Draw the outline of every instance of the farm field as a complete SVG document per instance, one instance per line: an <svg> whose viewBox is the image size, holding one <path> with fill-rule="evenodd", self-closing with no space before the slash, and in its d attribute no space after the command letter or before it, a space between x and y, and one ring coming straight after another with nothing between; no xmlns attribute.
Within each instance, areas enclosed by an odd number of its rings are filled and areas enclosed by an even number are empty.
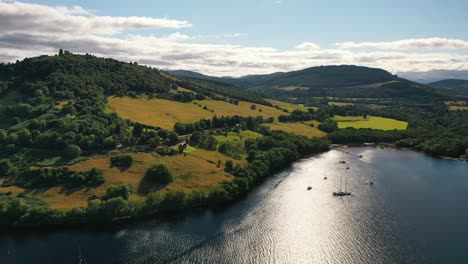
<svg viewBox="0 0 468 264"><path fill-rule="evenodd" d="M233 116L235 115L247 117L248 116L262 116L267 118L272 117L276 118L280 115L286 114L284 112L273 107L266 106L243 101L240 101L238 105L235 105L224 101L206 100L195 100L194 102L206 107L210 110L214 110L214 114L218 116ZM252 105L256 105L256 110L252 110L251 107Z"/></svg>
<svg viewBox="0 0 468 264"><path fill-rule="evenodd" d="M256 110L251 109L252 103L240 101L238 106L224 101L206 100L198 100L193 103L185 103L160 99L151 99L141 98L135 99L128 97L108 97L108 107L105 112L116 112L120 117L151 126L159 127L172 130L175 123L180 122L186 123L198 121L203 118L211 118L215 116L231 116L235 115L244 116L257 116L272 117L276 118L280 115L284 114L284 112L275 108L256 104ZM207 110L202 108L206 106Z"/></svg>
<svg viewBox="0 0 468 264"><path fill-rule="evenodd" d="M215 137L219 144L226 142L243 142L247 139L251 138L254 139L262 136L261 134L253 131L247 130L244 130L240 131L239 136L236 132L230 132L226 135L228 136L220 135L215 136Z"/></svg>
<svg viewBox="0 0 468 264"><path fill-rule="evenodd" d="M309 137L321 137L326 136L325 132L321 131L315 127L312 127L306 124L297 122L298 123L284 123L276 122L278 123L269 124L265 124L272 130L281 130L290 133L294 133L299 135L303 135Z"/></svg>
<svg viewBox="0 0 468 264"><path fill-rule="evenodd" d="M0 187L0 192L6 192L11 191L14 195L23 192L45 200L50 204L52 208L67 209L74 207L86 207L88 198L93 195L102 196L105 192L107 187L111 184L131 184L133 188L133 192L129 199L143 201L148 192L160 190L187 190L208 188L219 183L220 181L232 179L233 176L224 172L224 164L226 160L232 159L218 152L197 149L187 155L165 156L154 155L147 153L132 153L134 161L131 167L126 170L122 170L116 167L111 167L110 162L110 156L102 156L94 157L67 167L76 171L85 171L94 168L102 170L104 174L105 182L101 185L95 188L86 188L66 189L61 186L57 186L50 188L42 188L31 190L27 190L15 186L7 187ZM155 186L142 181L146 171L152 164L166 164L166 165L174 177L174 181L165 186ZM217 160L221 160L223 164L219 169L216 164Z"/></svg>
<svg viewBox="0 0 468 264"><path fill-rule="evenodd" d="M185 103L160 99L151 99L141 98L135 99L128 97L108 97L108 105L111 111L115 111L120 117L151 126L159 127L172 130L176 122L192 122L197 121L203 118L212 118L214 114L192 103Z"/></svg>
<svg viewBox="0 0 468 264"><path fill-rule="evenodd" d="M353 103L341 102L328 102L328 105L332 105L333 107L333 105L338 106L351 106L355 105Z"/></svg>
<svg viewBox="0 0 468 264"><path fill-rule="evenodd" d="M468 106L449 106L449 110L452 111L456 111L460 110L462 111L466 111L468 110Z"/></svg>
<svg viewBox="0 0 468 264"><path fill-rule="evenodd" d="M274 89L286 91L293 91L297 89L300 90L307 90L311 89L309 87L295 86L277 86L279 87L274 87Z"/></svg>
<svg viewBox="0 0 468 264"><path fill-rule="evenodd" d="M278 106L282 108L286 109L290 112L294 110L308 111L308 108L310 107L305 107L304 105L291 103L272 99L267 99L265 100L276 106ZM315 107L311 107L309 108L318 109Z"/></svg>
<svg viewBox="0 0 468 264"><path fill-rule="evenodd" d="M354 128L368 128L382 130L403 130L407 129L408 123L404 121L401 121L389 118L378 117L370 116L369 120L365 120L362 116L335 116L333 119L338 122L338 127L341 128L353 127Z"/></svg>

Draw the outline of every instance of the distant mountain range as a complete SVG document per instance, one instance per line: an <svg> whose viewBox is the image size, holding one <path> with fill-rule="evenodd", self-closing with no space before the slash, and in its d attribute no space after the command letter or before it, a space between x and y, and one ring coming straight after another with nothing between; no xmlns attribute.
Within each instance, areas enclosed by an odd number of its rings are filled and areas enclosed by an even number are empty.
<svg viewBox="0 0 468 264"><path fill-rule="evenodd" d="M468 80L468 70L431 70L424 72L402 72L397 74L401 77L412 80L418 82L427 84L439 81L439 80L452 79L457 79Z"/></svg>
<svg viewBox="0 0 468 264"><path fill-rule="evenodd" d="M453 89L457 89L468 90L468 80L456 79L446 79L444 80L437 81L435 82L429 83L430 86L441 88Z"/></svg>
<svg viewBox="0 0 468 264"><path fill-rule="evenodd" d="M217 77L209 76L194 72L188 71L170 71L169 73L176 76L183 77L202 79L227 83L242 88L251 89L255 88L280 87L288 87L292 86L313 88L314 87L337 87L363 85L374 83L391 81L398 78L386 71L381 69L364 67L351 65L340 65L338 66L324 66L307 68L302 70L287 72L280 72L262 75L249 75L237 78L227 77Z"/></svg>
<svg viewBox="0 0 468 264"><path fill-rule="evenodd" d="M315 97L344 97L367 98L408 98L435 97L440 95L440 91L429 86L404 79L390 73L382 69L365 67L352 65L341 65L337 66L324 66L307 68L299 71L283 72L261 75L250 75L237 78L229 77L215 77L189 71L169 71L170 74L183 78L203 80L228 84L243 89L253 90L269 97L286 99L291 98L298 98L306 100Z"/></svg>
<svg viewBox="0 0 468 264"><path fill-rule="evenodd" d="M429 85L436 88L445 89L447 93L455 95L463 95L468 96L468 80L456 79L446 79L438 81L427 84Z"/></svg>

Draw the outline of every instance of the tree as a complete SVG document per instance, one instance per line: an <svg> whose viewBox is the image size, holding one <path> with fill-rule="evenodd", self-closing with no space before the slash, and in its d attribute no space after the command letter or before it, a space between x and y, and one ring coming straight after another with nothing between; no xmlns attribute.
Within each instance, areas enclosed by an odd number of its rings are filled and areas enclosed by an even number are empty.
<svg viewBox="0 0 468 264"><path fill-rule="evenodd" d="M12 166L13 168L12 164L9 159L1 159L0 162L0 177L8 175L11 172Z"/></svg>
<svg viewBox="0 0 468 264"><path fill-rule="evenodd" d="M154 165L148 169L146 173L145 174L145 178L154 183L161 184L167 184L173 181L173 178L171 174L165 164L157 164L159 165Z"/></svg>
<svg viewBox="0 0 468 264"><path fill-rule="evenodd" d="M133 157L130 155L121 155L119 156L115 156L110 158L111 164L113 166L125 168L127 168L131 166L133 162Z"/></svg>
<svg viewBox="0 0 468 264"><path fill-rule="evenodd" d="M254 104L252 104L250 108L252 109L250 110L256 110L256 105Z"/></svg>
<svg viewBox="0 0 468 264"><path fill-rule="evenodd" d="M69 158L75 158L79 156L82 152L80 147L76 145L72 144L70 145L68 145L64 150L64 155Z"/></svg>
<svg viewBox="0 0 468 264"><path fill-rule="evenodd" d="M113 198L120 197L121 197L125 199L127 201L132 191L132 186L128 184L116 185L112 184L107 187L105 196L101 199L106 200Z"/></svg>
<svg viewBox="0 0 468 264"><path fill-rule="evenodd" d="M225 169L223 169L227 172L231 172L233 169L233 161L231 160L227 160L225 163Z"/></svg>
<svg viewBox="0 0 468 264"><path fill-rule="evenodd" d="M178 139L178 134L175 132L170 132L168 135L169 143L172 145L174 145L178 143L179 137Z"/></svg>
<svg viewBox="0 0 468 264"><path fill-rule="evenodd" d="M143 132L144 128L141 124L137 123L133 126L133 130L132 134L134 138L139 139L140 139L141 136Z"/></svg>

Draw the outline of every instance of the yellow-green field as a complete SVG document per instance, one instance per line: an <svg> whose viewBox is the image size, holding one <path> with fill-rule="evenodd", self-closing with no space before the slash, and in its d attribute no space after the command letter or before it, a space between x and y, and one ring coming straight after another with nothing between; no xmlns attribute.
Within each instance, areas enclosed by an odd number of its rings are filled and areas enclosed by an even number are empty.
<svg viewBox="0 0 468 264"><path fill-rule="evenodd" d="M224 101L206 100L197 100L193 101L201 105L206 107L211 110L214 110L214 114L218 116L233 116L235 115L247 117L248 116L257 116L272 117L276 118L280 115L284 115L284 112L273 107L256 104L256 110L252 110L251 107L254 103L240 101L238 105L235 105Z"/></svg>
<svg viewBox="0 0 468 264"><path fill-rule="evenodd" d="M160 99L151 99L141 98L135 99L128 97L108 97L108 105L112 111L115 111L120 117L141 123L147 125L165 128L166 129L173 129L175 123L180 122L184 122L184 123L197 121L203 118L212 118L214 114L192 103L185 103Z"/></svg>
<svg viewBox="0 0 468 264"><path fill-rule="evenodd" d="M328 102L328 105L341 106L351 106L355 105L353 103L341 102Z"/></svg>
<svg viewBox="0 0 468 264"><path fill-rule="evenodd" d="M308 121L301 122L303 123L310 126L311 125L312 125L313 123L314 127L319 127L317 126L321 124L322 123L316 120L310 120Z"/></svg>
<svg viewBox="0 0 468 264"><path fill-rule="evenodd" d="M462 111L466 111L468 110L468 106L449 106L449 110L452 111L456 111L460 110Z"/></svg>
<svg viewBox="0 0 468 264"><path fill-rule="evenodd" d="M285 113L275 108L256 104L257 109L252 111L251 107L252 103L245 102L241 101L236 105L223 101L208 100L194 101L196 103L185 103L160 99L156 99L121 97L109 97L106 112L116 112L120 117L141 123L147 125L159 127L167 129L173 129L174 124L178 122L188 123L197 121L203 118L211 118L215 116L231 116L235 115L244 116L253 116L276 117ZM202 108L206 106L208 110Z"/></svg>
<svg viewBox="0 0 468 264"><path fill-rule="evenodd" d="M28 190L14 186L8 187L0 187L0 192L6 192L10 191L14 194L18 194L24 191L29 194L45 200L54 208L68 209L73 207L86 206L88 198L93 195L100 196L104 194L107 187L111 184L131 184L133 188L133 193L130 198L133 200L144 200L147 193L152 191L179 190L187 190L208 188L217 184L223 180L228 180L233 178L233 176L224 172L224 167L218 168L216 164L219 159L224 166L225 160L232 159L217 152L198 149L186 155L166 156L153 155L148 153L135 153L131 154L134 159L132 166L126 170L121 170L115 167L111 167L109 157L105 156L92 158L67 167L72 170L81 171L89 170L96 167L104 172L105 182L101 185L95 188L88 188L66 189L61 186ZM146 170L152 165L165 163L174 177L174 181L165 186L155 186L142 182ZM238 163L242 163L246 161L235 161Z"/></svg>
<svg viewBox="0 0 468 264"><path fill-rule="evenodd" d="M243 142L247 139L254 139L262 136L262 135L256 132L248 130L241 130L239 134L232 132L230 132L226 135L228 136L220 135L215 136L216 140L220 143L229 142Z"/></svg>
<svg viewBox="0 0 468 264"><path fill-rule="evenodd" d="M321 137L326 136L326 133L317 129L316 127L312 127L306 124L297 122L298 123L286 123L276 122L278 123L268 124L266 125L272 130L281 130L286 132L293 133L300 135L303 135L309 137Z"/></svg>
<svg viewBox="0 0 468 264"><path fill-rule="evenodd" d="M63 107L67 105L67 104L71 102L72 103L77 102L74 100L62 100L64 101L60 101L56 102L55 109L59 109L57 110L63 109Z"/></svg>
<svg viewBox="0 0 468 264"><path fill-rule="evenodd" d="M365 120L362 116L335 116L333 119L338 122L338 127L341 128L353 127L354 128L368 128L380 130L403 130L407 129L408 123L404 121L401 121L389 118L378 117L370 116L369 120Z"/></svg>
<svg viewBox="0 0 468 264"><path fill-rule="evenodd" d="M308 108L310 107L305 107L305 106L301 104L297 104L281 101L276 100L272 99L267 99L265 100L269 102L274 106L278 106L284 109L286 109L290 112L294 110L308 111ZM311 107L309 108L318 109L315 107Z"/></svg>
<svg viewBox="0 0 468 264"><path fill-rule="evenodd" d="M308 87L296 86L280 86L282 87L276 86L278 87L274 87L275 89L280 90L286 91L303 90L309 90L309 88Z"/></svg>

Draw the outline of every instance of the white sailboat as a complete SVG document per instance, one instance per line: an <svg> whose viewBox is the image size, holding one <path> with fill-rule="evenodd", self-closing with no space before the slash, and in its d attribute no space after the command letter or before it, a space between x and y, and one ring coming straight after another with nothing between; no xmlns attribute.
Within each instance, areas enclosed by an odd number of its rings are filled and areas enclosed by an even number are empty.
<svg viewBox="0 0 468 264"><path fill-rule="evenodd" d="M347 189L347 175L345 178L345 187L343 192L342 185L342 176L343 176L341 173L340 182L340 190L336 192L333 192L333 196L347 196L351 195L351 192L348 192Z"/></svg>

